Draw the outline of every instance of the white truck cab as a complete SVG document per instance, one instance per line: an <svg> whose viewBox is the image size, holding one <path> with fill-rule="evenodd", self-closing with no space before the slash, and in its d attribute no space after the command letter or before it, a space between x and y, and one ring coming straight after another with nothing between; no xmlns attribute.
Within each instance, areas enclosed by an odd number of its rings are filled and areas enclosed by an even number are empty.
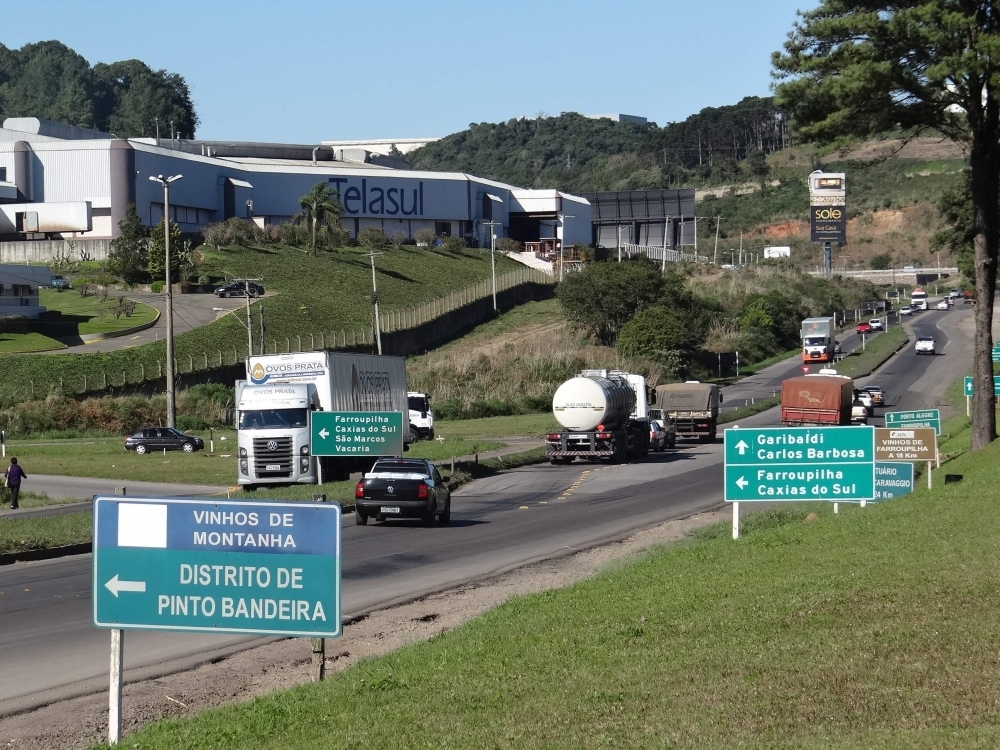
<svg viewBox="0 0 1000 750"><path fill-rule="evenodd" d="M238 485L251 487L264 483L310 483L316 481L315 461L310 454L310 412L319 408L319 398L314 384L301 384L250 385L243 382L237 386L237 415L239 464L238 473Z"/></svg>
<svg viewBox="0 0 1000 750"><path fill-rule="evenodd" d="M410 425L419 439L433 440L435 436L434 429L434 414L430 402L430 397L427 393L415 392L408 392L407 395Z"/></svg>

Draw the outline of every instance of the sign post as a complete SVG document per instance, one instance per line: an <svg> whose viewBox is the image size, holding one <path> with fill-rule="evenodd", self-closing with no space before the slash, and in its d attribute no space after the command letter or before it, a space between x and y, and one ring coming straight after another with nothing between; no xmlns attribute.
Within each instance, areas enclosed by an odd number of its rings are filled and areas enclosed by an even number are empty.
<svg viewBox="0 0 1000 750"><path fill-rule="evenodd" d="M92 576L93 621L96 627L112 629L110 714L109 741L116 744L121 734L122 630L134 629L318 638L338 637L341 633L340 539L341 535L341 507L337 503L245 502L211 499L102 497L94 497Z"/></svg>
<svg viewBox="0 0 1000 750"><path fill-rule="evenodd" d="M836 513L839 502L858 502L863 506L869 500L875 499L874 451L874 427L853 427L806 428L802 427L736 428L725 430L725 481L724 500L734 504L733 538L738 539L738 502L833 501Z"/></svg>
<svg viewBox="0 0 1000 750"><path fill-rule="evenodd" d="M402 412L313 412L311 416L311 453L315 456L402 456L404 447L403 416Z"/></svg>

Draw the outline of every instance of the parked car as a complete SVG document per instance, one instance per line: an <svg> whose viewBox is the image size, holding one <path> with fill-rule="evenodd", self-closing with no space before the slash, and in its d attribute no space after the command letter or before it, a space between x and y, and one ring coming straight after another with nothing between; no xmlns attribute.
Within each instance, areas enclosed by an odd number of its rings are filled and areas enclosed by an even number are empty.
<svg viewBox="0 0 1000 750"><path fill-rule="evenodd" d="M947 311L950 307L948 299L943 299L937 303L936 308L938 310L942 310Z"/></svg>
<svg viewBox="0 0 1000 750"><path fill-rule="evenodd" d="M863 424L867 424L868 416L868 410L864 403L859 399L855 399L852 404L851 419L852 423Z"/></svg>
<svg viewBox="0 0 1000 750"><path fill-rule="evenodd" d="M223 286L216 289L214 293L220 298L233 297L243 297L247 296L247 288L249 285L249 296L253 298L259 297L264 294L264 287L253 282L248 282L240 280L235 280L229 282Z"/></svg>
<svg viewBox="0 0 1000 750"><path fill-rule="evenodd" d="M913 309L908 305L900 308L899 312L901 316L902 315L908 316L912 315Z"/></svg>
<svg viewBox="0 0 1000 750"><path fill-rule="evenodd" d="M915 344L915 354L936 354L936 343L934 337L924 336L919 336Z"/></svg>
<svg viewBox="0 0 1000 750"><path fill-rule="evenodd" d="M884 330L883 320L879 318L874 318L868 321L872 331L880 331Z"/></svg>
<svg viewBox="0 0 1000 750"><path fill-rule="evenodd" d="M884 393L880 386L872 385L868 385L862 389L866 391L872 396L873 405L878 406L884 406Z"/></svg>
<svg viewBox="0 0 1000 750"><path fill-rule="evenodd" d="M68 279L60 275L51 275L50 287L60 292L66 289L70 289L71 285Z"/></svg>
<svg viewBox="0 0 1000 750"><path fill-rule="evenodd" d="M441 524L450 524L451 497L448 485L449 477L441 475L432 461L421 459L379 459L355 488L355 516L357 525L366 525L371 516L380 522L392 518L417 518L423 520L425 525L432 526L436 517Z"/></svg>
<svg viewBox="0 0 1000 750"><path fill-rule="evenodd" d="M865 334L870 333L872 329L870 324L867 322L862 322L856 325L856 330L857 334Z"/></svg>
<svg viewBox="0 0 1000 750"><path fill-rule="evenodd" d="M167 427L157 427L153 428L143 428L125 438L124 450L133 450L138 454L145 454L150 451L173 450L181 450L188 453L205 448L203 438L186 434L176 429Z"/></svg>

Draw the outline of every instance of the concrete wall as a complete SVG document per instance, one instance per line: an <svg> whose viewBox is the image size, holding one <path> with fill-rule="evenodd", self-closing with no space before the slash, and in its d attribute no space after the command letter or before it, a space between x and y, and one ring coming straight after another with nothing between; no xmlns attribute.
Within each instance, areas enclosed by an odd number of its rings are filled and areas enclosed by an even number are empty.
<svg viewBox="0 0 1000 750"><path fill-rule="evenodd" d="M89 260L107 260L111 240L103 239L78 239L76 240L49 240L0 242L0 263L50 263L54 261L57 253L70 253L72 244L71 260L78 261L83 259L81 253L89 253Z"/></svg>

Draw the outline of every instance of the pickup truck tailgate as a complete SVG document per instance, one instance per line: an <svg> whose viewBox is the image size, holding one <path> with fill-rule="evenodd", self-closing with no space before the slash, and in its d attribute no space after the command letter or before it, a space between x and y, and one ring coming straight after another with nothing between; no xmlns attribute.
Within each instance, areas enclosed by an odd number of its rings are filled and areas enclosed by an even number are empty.
<svg viewBox="0 0 1000 750"><path fill-rule="evenodd" d="M371 474L365 477L363 487L365 499L389 502L416 501L426 502L426 493L422 498L418 498L418 488L422 485L427 485L427 476L411 473L381 473Z"/></svg>

